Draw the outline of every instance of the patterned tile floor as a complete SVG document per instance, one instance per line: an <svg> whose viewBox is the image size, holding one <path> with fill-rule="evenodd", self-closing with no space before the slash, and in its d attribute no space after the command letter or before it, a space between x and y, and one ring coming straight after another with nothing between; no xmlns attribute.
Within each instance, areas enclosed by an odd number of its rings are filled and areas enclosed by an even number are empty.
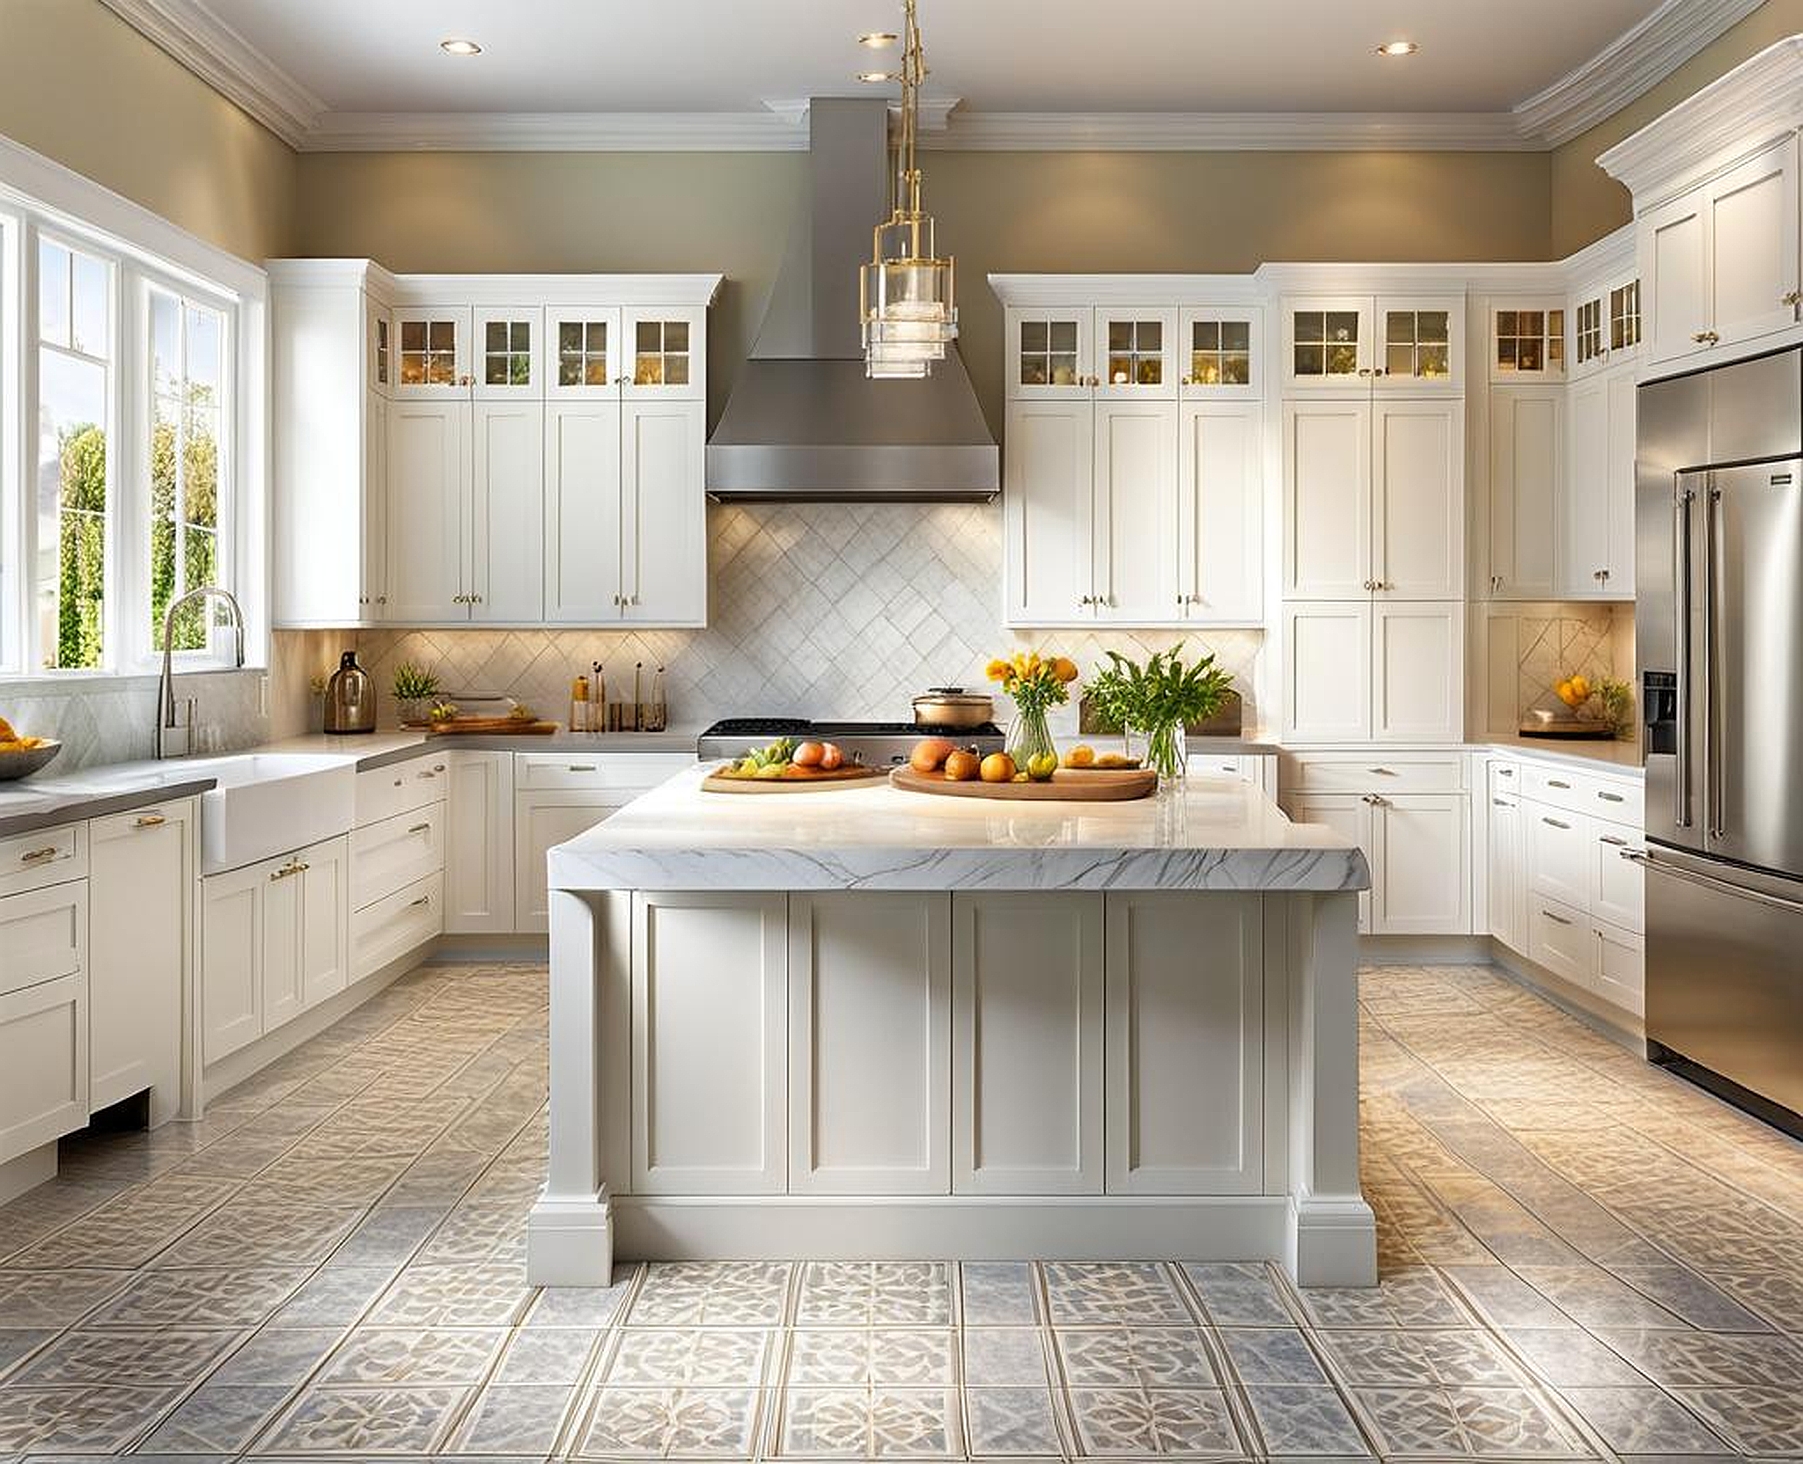
<svg viewBox="0 0 1803 1464"><path fill-rule="evenodd" d="M0 1461L129 1453L205 1459L1048 1459L1567 1459L1803 1457L1803 1155L1798 1146L1643 1063L1490 969L1386 967L1362 974L1366 1188L1379 1214L1383 1279L1377 1290L1298 1292L1266 1266L1059 1263L670 1265L625 1269L610 1291L532 1291L522 1283L522 1223L538 1182L545 1136L545 980L538 967L423 968L215 1106L205 1122L73 1145L59 1180L0 1210Z"/></svg>

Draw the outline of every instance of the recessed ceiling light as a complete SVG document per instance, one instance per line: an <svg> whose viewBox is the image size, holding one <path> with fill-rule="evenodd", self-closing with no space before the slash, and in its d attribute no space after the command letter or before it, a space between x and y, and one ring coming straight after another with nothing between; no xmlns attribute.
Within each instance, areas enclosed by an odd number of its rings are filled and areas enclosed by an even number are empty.
<svg viewBox="0 0 1803 1464"><path fill-rule="evenodd" d="M448 54L462 57L473 56L481 53L482 47L472 40L461 38L449 38L440 42L441 49Z"/></svg>
<svg viewBox="0 0 1803 1464"><path fill-rule="evenodd" d="M857 42L866 48L876 49L885 47L895 44L899 38L896 33L884 32L873 32L860 35Z"/></svg>
<svg viewBox="0 0 1803 1464"><path fill-rule="evenodd" d="M1392 40L1377 47L1377 54L1386 57L1405 57L1418 53L1419 47L1417 43L1407 40Z"/></svg>
<svg viewBox="0 0 1803 1464"><path fill-rule="evenodd" d="M866 71L858 74L858 81L865 83L882 83L892 81L897 79L893 73L878 71Z"/></svg>

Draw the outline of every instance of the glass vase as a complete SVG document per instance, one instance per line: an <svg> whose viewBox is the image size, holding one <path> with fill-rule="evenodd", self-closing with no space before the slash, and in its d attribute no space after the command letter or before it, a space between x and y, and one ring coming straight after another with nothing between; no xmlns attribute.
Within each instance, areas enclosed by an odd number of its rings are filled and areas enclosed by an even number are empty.
<svg viewBox="0 0 1803 1464"><path fill-rule="evenodd" d="M1184 726L1177 722L1168 722L1144 730L1144 765L1158 775L1161 785L1180 786L1185 778L1187 767L1187 752Z"/></svg>
<svg viewBox="0 0 1803 1464"><path fill-rule="evenodd" d="M1018 711L1006 734L1004 749L1013 760L1017 770L1027 772L1033 759L1047 755L1055 757L1057 750L1051 734L1044 709L1024 709Z"/></svg>

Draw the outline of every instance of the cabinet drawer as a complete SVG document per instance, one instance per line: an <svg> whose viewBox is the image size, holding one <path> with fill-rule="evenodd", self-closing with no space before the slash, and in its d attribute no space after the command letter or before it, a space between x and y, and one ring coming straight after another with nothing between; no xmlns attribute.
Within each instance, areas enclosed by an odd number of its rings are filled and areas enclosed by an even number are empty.
<svg viewBox="0 0 1803 1464"><path fill-rule="evenodd" d="M1459 754L1386 754L1376 750L1370 754L1284 755L1281 770L1284 789L1311 793L1320 792L1438 793L1464 791L1464 757Z"/></svg>
<svg viewBox="0 0 1803 1464"><path fill-rule="evenodd" d="M1644 937L1638 932L1621 928L1603 921L1594 922L1592 937L1595 942L1595 990L1606 1000L1637 1015L1644 1015Z"/></svg>
<svg viewBox="0 0 1803 1464"><path fill-rule="evenodd" d="M445 868L444 804L436 803L355 829L350 837L351 862L350 875L352 908L358 911L390 896L402 888Z"/></svg>
<svg viewBox="0 0 1803 1464"><path fill-rule="evenodd" d="M1531 959L1555 974L1577 985L1584 986L1591 984L1595 951L1595 938L1590 921L1577 909L1553 900L1531 897L1529 903L1529 954Z"/></svg>
<svg viewBox="0 0 1803 1464"><path fill-rule="evenodd" d="M1587 910L1591 884L1591 844L1590 821L1561 808L1532 803L1524 804L1529 888L1534 896L1569 904L1581 912Z"/></svg>
<svg viewBox="0 0 1803 1464"><path fill-rule="evenodd" d="M436 871L355 912L351 920L351 981L359 980L443 932L443 874Z"/></svg>
<svg viewBox="0 0 1803 1464"><path fill-rule="evenodd" d="M87 995L85 973L78 973L0 996L0 1163L4 1163L84 1126L88 1116Z"/></svg>
<svg viewBox="0 0 1803 1464"><path fill-rule="evenodd" d="M83 877L87 871L86 823L77 822L6 838L0 841L0 895L9 895Z"/></svg>
<svg viewBox="0 0 1803 1464"><path fill-rule="evenodd" d="M1643 788L1637 781L1609 778L1551 767L1524 764L1522 796L1576 813L1585 814L1637 827L1643 822Z"/></svg>
<svg viewBox="0 0 1803 1464"><path fill-rule="evenodd" d="M1627 856L1643 852L1644 846L1638 831L1598 820L1592 824L1589 910L1599 920L1637 932L1644 930L1644 868Z"/></svg>
<svg viewBox="0 0 1803 1464"><path fill-rule="evenodd" d="M697 759L689 754L629 753L575 753L567 754L515 754L516 789L523 790L560 789L618 789L645 790L656 786L674 773L695 766Z"/></svg>
<svg viewBox="0 0 1803 1464"><path fill-rule="evenodd" d="M86 962L88 885L83 879L0 898L0 996L83 971Z"/></svg>
<svg viewBox="0 0 1803 1464"><path fill-rule="evenodd" d="M1225 777L1253 783L1258 782L1256 761L1252 757L1214 754L1192 754L1187 757L1187 766L1189 773L1195 775Z"/></svg>
<svg viewBox="0 0 1803 1464"><path fill-rule="evenodd" d="M448 763L446 755L441 752L384 767L360 772L356 776L355 823L359 828L444 800L448 781Z"/></svg>

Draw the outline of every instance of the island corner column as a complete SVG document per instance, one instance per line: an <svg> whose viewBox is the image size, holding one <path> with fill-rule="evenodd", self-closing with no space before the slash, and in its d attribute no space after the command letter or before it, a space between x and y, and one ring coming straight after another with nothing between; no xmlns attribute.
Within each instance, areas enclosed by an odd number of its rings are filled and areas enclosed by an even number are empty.
<svg viewBox="0 0 1803 1464"><path fill-rule="evenodd" d="M607 893L549 890L550 940L548 1161L546 1183L528 1218L527 1279L532 1286L610 1286L613 1269L612 1221L601 1113L606 1048L603 1042L605 991L612 965L629 960L628 936Z"/></svg>

